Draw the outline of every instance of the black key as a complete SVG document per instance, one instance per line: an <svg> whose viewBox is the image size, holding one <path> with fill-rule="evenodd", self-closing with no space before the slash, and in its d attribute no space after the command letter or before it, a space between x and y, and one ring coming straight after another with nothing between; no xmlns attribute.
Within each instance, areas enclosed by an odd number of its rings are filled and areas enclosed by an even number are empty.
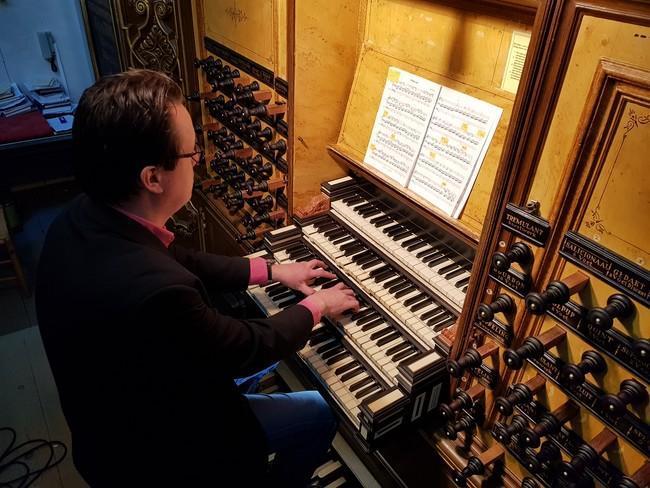
<svg viewBox="0 0 650 488"><path fill-rule="evenodd" d="M407 247L406 248L407 251L412 252L417 250L428 245L428 243L426 241L422 240L418 242L410 245Z"/></svg>
<svg viewBox="0 0 650 488"><path fill-rule="evenodd" d="M343 374L342 374L340 378L342 382L345 382L355 377L364 372L366 372L364 368L360 366L359 366L354 369Z"/></svg>
<svg viewBox="0 0 650 488"><path fill-rule="evenodd" d="M327 365L331 365L336 363L346 357L350 357L350 353L346 350L329 358L326 362Z"/></svg>
<svg viewBox="0 0 650 488"><path fill-rule="evenodd" d="M375 340L379 339L384 336L390 334L394 332L394 329L389 326L381 330L375 332L370 335L370 339L374 341Z"/></svg>
<svg viewBox="0 0 650 488"><path fill-rule="evenodd" d="M380 318L377 319L362 326L361 330L365 332L369 331L378 326L385 323L384 319L380 317Z"/></svg>
<svg viewBox="0 0 650 488"><path fill-rule="evenodd" d="M452 316L451 316L447 319L446 319L438 324L434 327L434 331L439 331L444 329L452 325L456 322L456 317Z"/></svg>
<svg viewBox="0 0 650 488"><path fill-rule="evenodd" d="M352 258L352 262L359 265L376 258L376 254L372 251L368 250L367 251L357 254Z"/></svg>
<svg viewBox="0 0 650 488"><path fill-rule="evenodd" d="M335 375L339 376L359 366L359 362L355 360L353 360L346 364L337 368L335 371Z"/></svg>
<svg viewBox="0 0 650 488"><path fill-rule="evenodd" d="M466 287L463 287L461 291L464 293L466 293L468 288L468 286L464 286Z"/></svg>
<svg viewBox="0 0 650 488"><path fill-rule="evenodd" d="M445 275L445 279L448 280L450 280L466 272L466 271L464 268L460 267L460 268Z"/></svg>
<svg viewBox="0 0 650 488"><path fill-rule="evenodd" d="M321 289L325 289L330 288L341 282L342 281L338 278L335 278L325 283L321 286Z"/></svg>
<svg viewBox="0 0 650 488"><path fill-rule="evenodd" d="M377 208L375 208L368 211L363 214L363 217L367 219L368 218L378 214L382 212L381 209Z"/></svg>
<svg viewBox="0 0 650 488"><path fill-rule="evenodd" d="M400 223L396 223L396 224L387 227L383 229L383 233L386 234L393 231L398 230L403 228L401 224Z"/></svg>
<svg viewBox="0 0 650 488"><path fill-rule="evenodd" d="M413 305L410 310L414 313L434 303L432 300L428 299Z"/></svg>
<svg viewBox="0 0 650 488"><path fill-rule="evenodd" d="M429 254L422 258L423 263L427 263L444 255L444 252L437 250L436 251L436 252Z"/></svg>
<svg viewBox="0 0 650 488"><path fill-rule="evenodd" d="M313 347L333 337L329 331L328 331L326 332L321 332L314 335L309 341L309 345Z"/></svg>
<svg viewBox="0 0 650 488"><path fill-rule="evenodd" d="M309 253L294 260L297 262L304 262L317 258L311 253Z"/></svg>
<svg viewBox="0 0 650 488"><path fill-rule="evenodd" d="M293 290L289 290L279 292L273 295L270 295L270 298L275 302L281 301L287 298L295 296Z"/></svg>
<svg viewBox="0 0 650 488"><path fill-rule="evenodd" d="M394 362L401 360L399 359L404 359L398 363L398 366L405 364L411 361L414 357L418 355L418 351L409 351L406 353L401 353L397 355L393 358ZM399 358L396 356L400 356Z"/></svg>
<svg viewBox="0 0 650 488"><path fill-rule="evenodd" d="M331 280L330 278L320 277L316 279L311 286L313 287L317 287L329 282Z"/></svg>
<svg viewBox="0 0 650 488"><path fill-rule="evenodd" d="M376 258L361 265L361 268L365 270L369 269L382 263L383 262L380 258L376 257Z"/></svg>
<svg viewBox="0 0 650 488"><path fill-rule="evenodd" d="M349 234L345 236L337 239L333 241L332 242L333 245L337 246L351 239L353 237Z"/></svg>
<svg viewBox="0 0 650 488"><path fill-rule="evenodd" d="M298 250L303 249L306 247L304 243L301 242L299 243L289 247L286 249L285 250L287 253L294 252Z"/></svg>
<svg viewBox="0 0 650 488"><path fill-rule="evenodd" d="M370 277L375 277L380 274L385 272L391 270L391 269L389 265L385 265L372 271L369 274Z"/></svg>
<svg viewBox="0 0 650 488"><path fill-rule="evenodd" d="M377 283L381 283L387 279L391 278L397 274L396 270L390 269L388 270L383 272L379 274L374 277L374 281Z"/></svg>
<svg viewBox="0 0 650 488"><path fill-rule="evenodd" d="M332 230L325 233L324 232L324 236L329 240L332 241L337 239L345 235L350 236L349 232L345 229L340 228L338 229Z"/></svg>
<svg viewBox="0 0 650 488"><path fill-rule="evenodd" d="M404 228L398 232L393 233L393 234L389 236L395 241L397 241L412 235L412 232L409 230Z"/></svg>
<svg viewBox="0 0 650 488"><path fill-rule="evenodd" d="M296 296L290 299L284 301L280 303L278 303L278 308L283 309L284 309L299 302L304 296L301 294L300 296Z"/></svg>
<svg viewBox="0 0 650 488"><path fill-rule="evenodd" d="M353 241L353 242L343 245L340 248L341 251L346 251L349 249L355 248L355 247L359 246L363 246L362 244L357 241Z"/></svg>
<svg viewBox="0 0 650 488"><path fill-rule="evenodd" d="M410 306L422 300L422 299L427 297L427 295L423 293L420 294L415 296L408 299L404 302L404 306Z"/></svg>
<svg viewBox="0 0 650 488"><path fill-rule="evenodd" d="M439 252L439 249L432 247L432 248L422 251L416 254L416 257L420 259L421 259L429 255Z"/></svg>
<svg viewBox="0 0 650 488"><path fill-rule="evenodd" d="M428 263L428 266L432 268L445 262L449 260L449 256L444 255L432 260Z"/></svg>
<svg viewBox="0 0 650 488"><path fill-rule="evenodd" d="M294 254L289 256L291 259L297 261L302 259L306 257L310 257L314 255L313 254L309 249L305 249L303 252Z"/></svg>
<svg viewBox="0 0 650 488"><path fill-rule="evenodd" d="M375 391L379 391L381 389L379 385L378 384L373 384L364 388L357 392L355 396L359 398L363 397Z"/></svg>
<svg viewBox="0 0 650 488"><path fill-rule="evenodd" d="M417 287L413 285L410 286L401 290L395 294L395 298L401 298L417 290Z"/></svg>
<svg viewBox="0 0 650 488"><path fill-rule="evenodd" d="M469 275L468 277L464 278L463 279L458 281L455 286L458 288L460 288L468 284L470 279Z"/></svg>
<svg viewBox="0 0 650 488"><path fill-rule="evenodd" d="M400 352L406 349L411 349L411 345L410 343L405 341L405 342L391 347L385 352L386 356L391 356Z"/></svg>
<svg viewBox="0 0 650 488"><path fill-rule="evenodd" d="M401 290L412 286L411 282L405 279L404 281L398 284L388 288L389 293L394 294L395 294Z"/></svg>
<svg viewBox="0 0 650 488"><path fill-rule="evenodd" d="M363 317L358 320L357 319L356 325L358 326L362 326L380 317L379 313L373 310L373 313L367 314Z"/></svg>
<svg viewBox="0 0 650 488"><path fill-rule="evenodd" d="M342 202L349 205L353 205L353 204L365 199L365 198L360 195L356 194L354 194L350 196L343 199L342 198Z"/></svg>
<svg viewBox="0 0 650 488"><path fill-rule="evenodd" d="M281 283L275 283L273 284L268 286L263 290L269 295L275 292L275 290L286 288L286 286Z"/></svg>
<svg viewBox="0 0 650 488"><path fill-rule="evenodd" d="M376 384L374 380L371 376L369 376L351 385L349 389L352 392L367 385L372 384Z"/></svg>
<svg viewBox="0 0 650 488"><path fill-rule="evenodd" d="M339 349L341 346L339 340L335 340L335 341L325 344L316 349L316 352L320 355L321 355L329 350L331 350L338 347Z"/></svg>
<svg viewBox="0 0 650 488"><path fill-rule="evenodd" d="M438 314L442 311L444 311L444 307L438 306L424 313L420 318L422 320L426 320Z"/></svg>
<svg viewBox="0 0 650 488"><path fill-rule="evenodd" d="M351 316L351 319L355 321L367 315L375 312L374 308L369 307L365 310L364 310L357 312Z"/></svg>
<svg viewBox="0 0 650 488"><path fill-rule="evenodd" d="M362 214L364 212L375 208L375 204L372 202L361 205L354 208L355 212Z"/></svg>
<svg viewBox="0 0 650 488"><path fill-rule="evenodd" d="M350 257L348 256L353 256L358 253L363 252L367 249L364 245L360 244L357 244L353 247L351 247L344 251L344 255Z"/></svg>
<svg viewBox="0 0 650 488"><path fill-rule="evenodd" d="M391 334L384 337L377 341L377 346L381 347L382 346L402 337L402 335L398 332L396 331Z"/></svg>
<svg viewBox="0 0 650 488"><path fill-rule="evenodd" d="M437 271L441 275L443 275L456 269L456 268L460 268L462 269L460 265L456 260L453 260L453 262Z"/></svg>
<svg viewBox="0 0 650 488"><path fill-rule="evenodd" d="M334 356L342 352L347 352L343 346L339 343L336 347L332 348L329 349L322 353L321 356L323 360L326 360L333 356Z"/></svg>
<svg viewBox="0 0 650 488"><path fill-rule="evenodd" d="M340 227L339 224L333 221L332 221L322 224L315 224L316 229L320 232L323 233L329 230Z"/></svg>
<svg viewBox="0 0 650 488"><path fill-rule="evenodd" d="M372 218L369 222L374 225L378 227L386 224L392 221L394 221L394 218L390 215L384 215Z"/></svg>
<svg viewBox="0 0 650 488"><path fill-rule="evenodd" d="M445 312L428 320L425 324L429 327L434 327L434 331L436 326L443 320L448 317L448 314Z"/></svg>
<svg viewBox="0 0 650 488"><path fill-rule="evenodd" d="M406 281L404 277L400 276L398 276L398 277L385 283L384 286L384 288L388 289L389 288L405 281Z"/></svg>

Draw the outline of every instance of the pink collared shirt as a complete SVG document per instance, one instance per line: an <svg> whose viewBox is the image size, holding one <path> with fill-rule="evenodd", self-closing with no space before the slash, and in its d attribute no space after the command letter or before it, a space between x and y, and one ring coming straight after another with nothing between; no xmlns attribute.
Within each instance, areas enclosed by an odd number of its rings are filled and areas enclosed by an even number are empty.
<svg viewBox="0 0 650 488"><path fill-rule="evenodd" d="M175 239L175 235L171 231L137 215L116 207L115 209L143 226L155 235L163 244L167 249ZM260 284L268 281L268 272L266 260L262 258L250 258L249 285ZM298 303L305 307L311 312L315 326L321 319L321 313L320 308L308 297Z"/></svg>

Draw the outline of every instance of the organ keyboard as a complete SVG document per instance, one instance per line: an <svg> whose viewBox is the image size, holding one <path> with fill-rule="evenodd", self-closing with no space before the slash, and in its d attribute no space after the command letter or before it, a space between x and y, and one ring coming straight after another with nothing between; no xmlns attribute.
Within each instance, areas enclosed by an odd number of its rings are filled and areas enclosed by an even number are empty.
<svg viewBox="0 0 650 488"><path fill-rule="evenodd" d="M366 248L349 247L340 252L339 263L316 244L320 231L324 240L336 233L342 239L344 230L337 222L326 216L300 230L293 225L268 233L265 238L266 250L251 255L286 263L319 259L328 263L336 279L319 278L313 285L314 290L332 286L342 281L353 289L360 304L358 312L349 312L339 320L325 319L314 327L310 339L298 355L368 445L392 430L408 422L415 422L436 408L443 383L446 352L434 339L441 331L453 326L457 315L427 290L417 285L394 267L383 262L380 256ZM277 283L249 287L248 293L268 316L300 301L304 295Z"/></svg>

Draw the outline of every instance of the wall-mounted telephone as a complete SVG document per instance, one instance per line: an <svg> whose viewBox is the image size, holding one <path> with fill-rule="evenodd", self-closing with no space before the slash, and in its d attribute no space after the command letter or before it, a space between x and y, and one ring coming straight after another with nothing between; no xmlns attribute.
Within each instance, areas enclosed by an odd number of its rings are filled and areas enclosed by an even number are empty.
<svg viewBox="0 0 650 488"><path fill-rule="evenodd" d="M48 31L44 32L39 32L37 33L40 46L42 54L44 59L50 63L51 69L53 72L57 72L58 68L56 62L56 56L55 43L54 38L51 32Z"/></svg>

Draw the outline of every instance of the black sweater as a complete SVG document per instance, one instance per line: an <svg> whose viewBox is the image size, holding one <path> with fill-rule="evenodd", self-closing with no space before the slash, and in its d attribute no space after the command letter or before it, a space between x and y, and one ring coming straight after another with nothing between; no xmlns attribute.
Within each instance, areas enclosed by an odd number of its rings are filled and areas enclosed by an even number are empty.
<svg viewBox="0 0 650 488"><path fill-rule="evenodd" d="M238 391L232 379L252 373L290 355L304 345L314 322L310 310L298 304L268 319L238 320L218 314L210 305L209 294L225 290L243 290L248 284L250 268L248 259L218 256L185 250L172 244L168 250L151 232L118 211L83 196L75 200L50 226L39 264L36 291L36 303L39 326L72 437L74 465L92 486L265 486L266 450L264 435L245 398Z"/></svg>

